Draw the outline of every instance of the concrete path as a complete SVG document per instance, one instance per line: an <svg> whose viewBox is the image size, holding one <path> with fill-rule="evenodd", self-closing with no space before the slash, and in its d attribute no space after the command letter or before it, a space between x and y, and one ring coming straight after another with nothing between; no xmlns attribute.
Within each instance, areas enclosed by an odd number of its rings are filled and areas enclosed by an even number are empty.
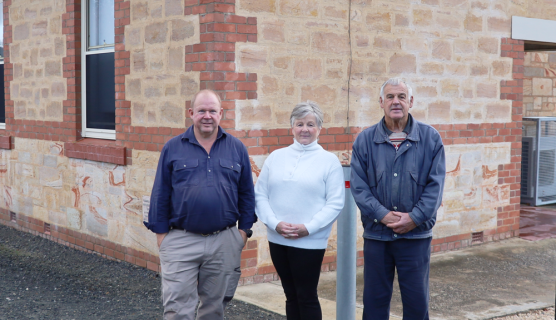
<svg viewBox="0 0 556 320"><path fill-rule="evenodd" d="M556 287L556 239L547 239L533 242L521 239L512 239L490 243L461 250L433 255L431 263L430 286L431 297L430 304L430 319L489 319L528 310L554 306ZM283 290L278 282L239 287L235 298L284 315L285 306ZM319 294L323 311L323 320L335 319L335 272L322 274L319 286ZM396 284L392 301L391 320L401 319L402 313L401 298ZM363 285L362 267L357 270L357 319L361 319L362 311L362 289Z"/></svg>

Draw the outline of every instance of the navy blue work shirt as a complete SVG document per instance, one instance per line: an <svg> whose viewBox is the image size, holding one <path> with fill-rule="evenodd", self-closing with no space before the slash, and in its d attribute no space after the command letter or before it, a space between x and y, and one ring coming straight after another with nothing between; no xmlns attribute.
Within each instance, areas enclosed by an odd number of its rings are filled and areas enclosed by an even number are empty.
<svg viewBox="0 0 556 320"><path fill-rule="evenodd" d="M222 128L218 126L218 135L209 153L198 143L191 125L184 133L169 140L162 149L152 192L148 218L148 222L144 222L145 226L155 233L167 233L171 226L187 230L191 232L205 234L221 230L239 221L238 229L250 229L256 220L254 189L250 162L247 150L241 141L225 132Z"/></svg>

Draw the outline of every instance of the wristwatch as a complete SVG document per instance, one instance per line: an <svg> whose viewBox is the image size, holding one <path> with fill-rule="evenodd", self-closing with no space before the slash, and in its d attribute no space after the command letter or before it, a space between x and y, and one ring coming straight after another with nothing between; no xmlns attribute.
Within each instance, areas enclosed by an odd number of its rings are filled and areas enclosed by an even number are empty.
<svg viewBox="0 0 556 320"><path fill-rule="evenodd" d="M246 233L247 238L251 238L253 234L253 231L250 229L240 229Z"/></svg>

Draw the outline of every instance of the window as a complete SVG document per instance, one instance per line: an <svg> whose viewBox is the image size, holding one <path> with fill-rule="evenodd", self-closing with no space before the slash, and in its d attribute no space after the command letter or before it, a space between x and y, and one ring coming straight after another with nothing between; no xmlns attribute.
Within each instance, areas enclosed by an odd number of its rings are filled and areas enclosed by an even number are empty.
<svg viewBox="0 0 556 320"><path fill-rule="evenodd" d="M3 14L0 14L0 76L0 86L2 94L0 96L0 129L5 129L5 92L4 83L5 85L4 78L4 46L3 41L4 23ZM0 8L3 8L3 2L4 1L0 0Z"/></svg>
<svg viewBox="0 0 556 320"><path fill-rule="evenodd" d="M82 133L83 137L107 139L115 139L115 71L114 48L115 37L114 20L114 0L82 0L83 15L82 26L82 116L83 129Z"/></svg>

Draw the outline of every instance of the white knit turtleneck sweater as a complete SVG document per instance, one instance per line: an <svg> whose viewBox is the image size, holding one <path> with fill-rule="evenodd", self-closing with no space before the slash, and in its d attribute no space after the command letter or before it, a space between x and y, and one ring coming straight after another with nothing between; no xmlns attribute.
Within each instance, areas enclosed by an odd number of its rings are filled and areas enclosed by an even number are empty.
<svg viewBox="0 0 556 320"><path fill-rule="evenodd" d="M323 149L316 141L305 146L294 140L293 144L286 148L276 150L267 158L255 186L256 208L256 213L258 217L267 227L268 240L274 243L294 247L309 249L326 249L332 225L337 218L344 204L345 182L342 168L337 156ZM299 224L304 224L310 235L297 239L287 239L277 233L275 229L280 221Z"/></svg>

